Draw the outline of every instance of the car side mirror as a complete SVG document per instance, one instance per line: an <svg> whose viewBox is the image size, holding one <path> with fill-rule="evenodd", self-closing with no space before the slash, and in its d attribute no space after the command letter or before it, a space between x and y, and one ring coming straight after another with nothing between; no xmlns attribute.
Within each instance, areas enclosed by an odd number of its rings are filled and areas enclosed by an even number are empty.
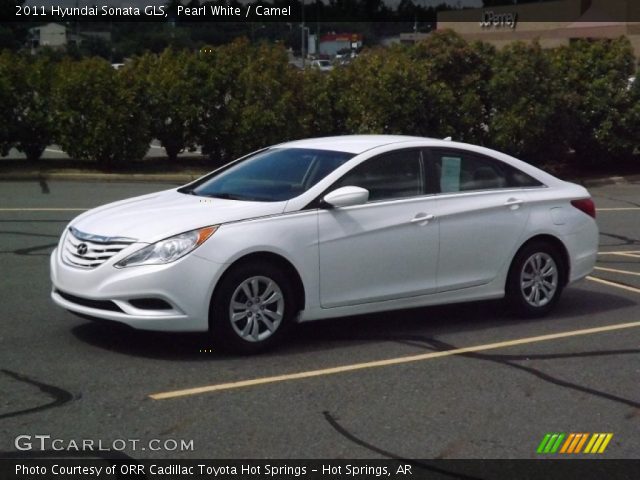
<svg viewBox="0 0 640 480"><path fill-rule="evenodd" d="M333 207L344 207L358 205L366 203L369 197L369 191L363 188L355 186L345 186L332 191L323 197L323 202Z"/></svg>

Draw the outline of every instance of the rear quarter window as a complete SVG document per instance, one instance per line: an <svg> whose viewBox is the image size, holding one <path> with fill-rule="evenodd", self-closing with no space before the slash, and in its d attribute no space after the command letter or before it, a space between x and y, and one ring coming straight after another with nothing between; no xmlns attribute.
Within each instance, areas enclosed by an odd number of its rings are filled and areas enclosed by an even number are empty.
<svg viewBox="0 0 640 480"><path fill-rule="evenodd" d="M509 181L510 186L517 187L539 187L544 186L544 184L527 174L510 165L504 164L507 170L507 174Z"/></svg>

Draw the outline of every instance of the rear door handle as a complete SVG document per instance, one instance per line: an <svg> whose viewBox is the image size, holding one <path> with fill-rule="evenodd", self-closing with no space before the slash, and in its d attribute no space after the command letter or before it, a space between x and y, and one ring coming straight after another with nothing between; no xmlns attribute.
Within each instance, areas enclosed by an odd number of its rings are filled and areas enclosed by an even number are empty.
<svg viewBox="0 0 640 480"><path fill-rule="evenodd" d="M522 199L514 198L510 198L503 204L508 207L512 210L515 210L519 208L524 202Z"/></svg>
<svg viewBox="0 0 640 480"><path fill-rule="evenodd" d="M411 223L415 223L423 225L425 225L430 221L435 219L435 215L431 214L422 213L418 213L410 222Z"/></svg>

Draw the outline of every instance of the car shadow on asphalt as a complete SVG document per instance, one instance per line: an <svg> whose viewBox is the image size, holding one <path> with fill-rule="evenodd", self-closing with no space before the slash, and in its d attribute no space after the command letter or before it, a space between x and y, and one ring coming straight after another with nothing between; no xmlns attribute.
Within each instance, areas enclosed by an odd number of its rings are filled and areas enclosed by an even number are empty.
<svg viewBox="0 0 640 480"><path fill-rule="evenodd" d="M417 335L433 337L460 332L470 332L505 326L525 325L542 322L553 322L590 315L608 314L638 304L626 296L573 287L568 289L552 314L542 319L526 319L515 317L506 310L502 301L489 301L421 308L304 323L295 327L281 346L260 356L278 357L309 352L325 351L370 343L401 341ZM141 331L113 322L96 321L80 324L70 331L79 340L94 347L125 355L147 358L207 362L232 358L231 354L216 350L206 333L176 333ZM574 328L587 328L580 321Z"/></svg>

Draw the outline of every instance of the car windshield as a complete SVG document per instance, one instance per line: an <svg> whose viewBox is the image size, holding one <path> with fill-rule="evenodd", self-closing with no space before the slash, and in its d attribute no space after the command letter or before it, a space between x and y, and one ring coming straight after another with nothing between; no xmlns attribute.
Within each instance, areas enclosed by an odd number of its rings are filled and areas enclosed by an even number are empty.
<svg viewBox="0 0 640 480"><path fill-rule="evenodd" d="M262 151L200 181L179 190L181 192L200 196L238 200L271 202L288 200L301 194L313 186L323 178L355 155L351 153L301 148L274 148Z"/></svg>

